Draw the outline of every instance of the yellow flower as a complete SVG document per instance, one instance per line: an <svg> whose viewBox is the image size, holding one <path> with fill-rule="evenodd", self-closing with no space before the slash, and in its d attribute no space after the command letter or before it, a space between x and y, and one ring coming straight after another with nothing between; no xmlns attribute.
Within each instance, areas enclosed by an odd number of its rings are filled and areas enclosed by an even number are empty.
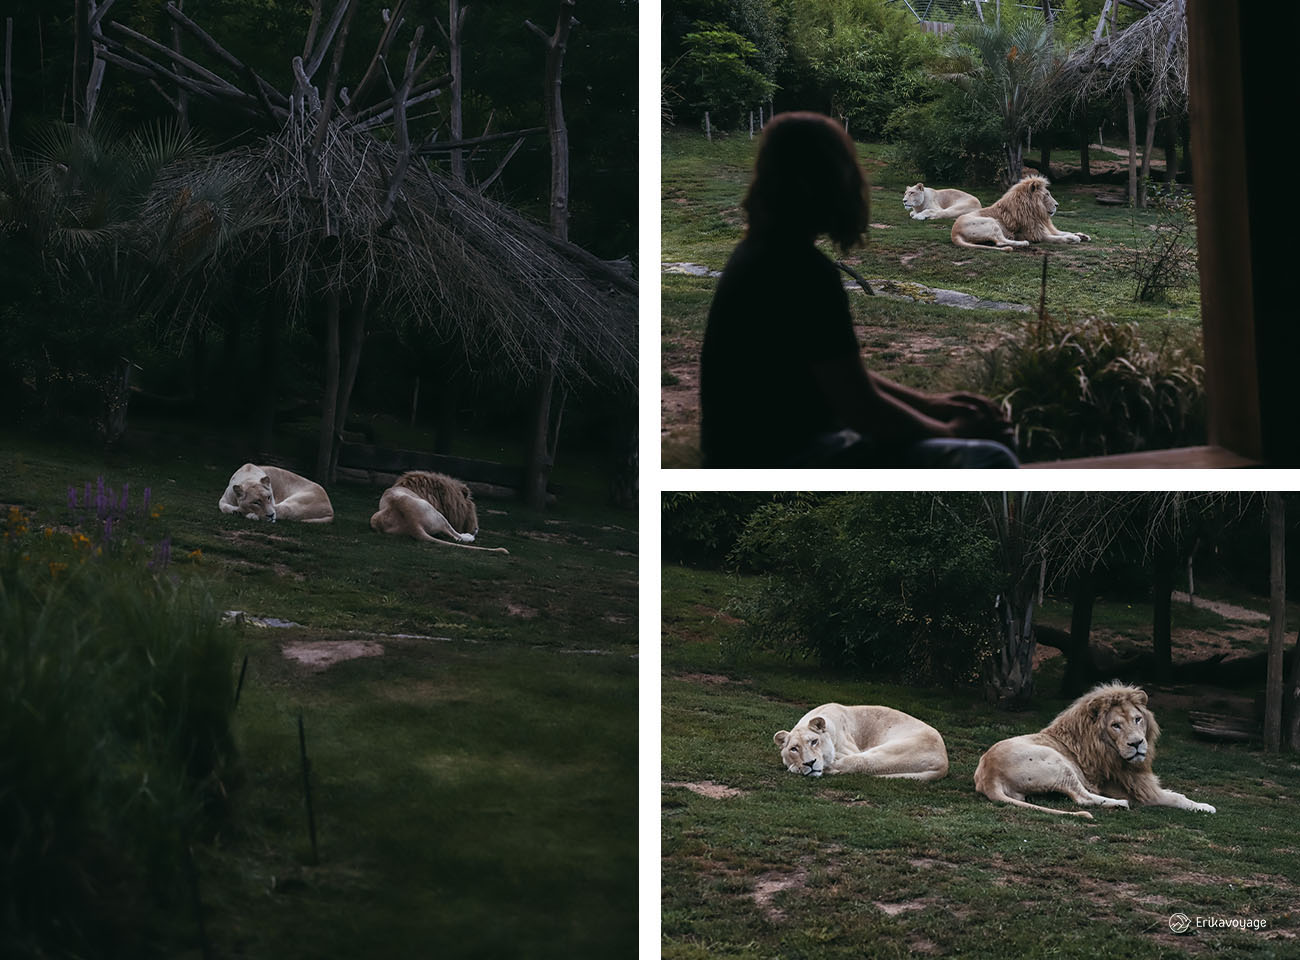
<svg viewBox="0 0 1300 960"><path fill-rule="evenodd" d="M60 562L53 562L52 560L49 564L50 573L52 577L56 577L60 573L68 569L68 564Z"/></svg>
<svg viewBox="0 0 1300 960"><path fill-rule="evenodd" d="M196 562L202 558L202 549L195 549L187 554L187 558Z"/></svg>
<svg viewBox="0 0 1300 960"><path fill-rule="evenodd" d="M161 515L163 511L163 507L160 504L151 510L150 515L152 519L158 519Z"/></svg>
<svg viewBox="0 0 1300 960"><path fill-rule="evenodd" d="M53 528L46 526L43 532L46 539L52 538L53 532Z"/></svg>

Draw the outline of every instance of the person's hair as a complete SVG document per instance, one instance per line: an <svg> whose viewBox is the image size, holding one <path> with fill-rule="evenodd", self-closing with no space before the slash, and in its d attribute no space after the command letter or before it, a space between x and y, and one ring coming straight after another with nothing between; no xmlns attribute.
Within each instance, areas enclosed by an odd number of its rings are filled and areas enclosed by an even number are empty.
<svg viewBox="0 0 1300 960"><path fill-rule="evenodd" d="M858 162L854 143L845 130L828 116L810 112L791 112L775 115L764 128L759 146L753 178L742 205L748 216L750 232L760 234L787 233L829 236L843 252L864 241L869 219L869 187L866 176Z"/></svg>

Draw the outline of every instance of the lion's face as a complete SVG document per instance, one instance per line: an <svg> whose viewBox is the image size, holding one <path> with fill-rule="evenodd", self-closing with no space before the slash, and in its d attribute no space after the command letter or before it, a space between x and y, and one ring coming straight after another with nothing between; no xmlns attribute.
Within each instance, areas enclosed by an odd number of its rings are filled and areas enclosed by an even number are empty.
<svg viewBox="0 0 1300 960"><path fill-rule="evenodd" d="M903 205L910 210L915 208L924 204L924 186L922 182L906 188L903 201Z"/></svg>
<svg viewBox="0 0 1300 960"><path fill-rule="evenodd" d="M797 727L792 731L779 731L774 736L774 741L781 749L781 758L789 772L807 776L821 777L826 766L834 760L834 751L830 738L826 736L826 725L823 717L814 717L808 724Z"/></svg>
<svg viewBox="0 0 1300 960"><path fill-rule="evenodd" d="M231 489L234 495L235 503L238 508L238 514L252 520L260 520L264 519L274 522L276 518L275 506L269 477L263 475L259 481L233 484Z"/></svg>
<svg viewBox="0 0 1300 960"><path fill-rule="evenodd" d="M1126 763L1141 764L1147 757L1149 746L1148 742L1150 718L1144 704L1128 702L1115 704L1101 711L1098 718L1103 738L1115 749Z"/></svg>

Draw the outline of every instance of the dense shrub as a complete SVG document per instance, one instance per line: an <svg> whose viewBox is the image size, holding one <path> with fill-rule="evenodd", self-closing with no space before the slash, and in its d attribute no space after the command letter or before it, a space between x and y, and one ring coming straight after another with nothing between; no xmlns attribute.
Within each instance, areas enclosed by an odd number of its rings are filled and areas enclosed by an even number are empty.
<svg viewBox="0 0 1300 960"><path fill-rule="evenodd" d="M999 118L970 99L964 91L946 80L933 78L926 81L927 95L918 102L904 104L893 111L885 128L885 137L895 143L895 154L902 166L919 171L926 183L939 187L992 181L996 178L1003 162Z"/></svg>
<svg viewBox="0 0 1300 960"><path fill-rule="evenodd" d="M756 647L817 658L823 665L883 671L918 681L965 682L973 679L996 634L992 586L996 582L994 545L983 530L976 499L963 495L861 493L764 506L753 513L733 553L734 560L768 570L755 590L736 597L731 611L745 621L745 642Z"/></svg>
<svg viewBox="0 0 1300 960"><path fill-rule="evenodd" d="M1197 346L1180 347L1166 340L1154 346L1142 342L1135 325L1102 318L1059 321L1047 313L1029 320L984 352L987 393L1003 398L1010 411L1022 459L1036 460L1105 455L1204 443L1206 413L1202 369Z"/></svg>
<svg viewBox="0 0 1300 960"><path fill-rule="evenodd" d="M751 514L765 503L801 498L801 494L778 494L754 492L680 492L664 494L662 504L662 557L666 561L708 568L720 568L733 549Z"/></svg>
<svg viewBox="0 0 1300 960"><path fill-rule="evenodd" d="M0 550L0 845L0 956L151 956L166 923L192 924L185 870L187 844L218 821L234 754L231 731L233 639L208 595L173 576L167 539L157 539L160 508L101 484L86 498L70 490L69 507L82 523L45 522L12 506L4 522Z"/></svg>

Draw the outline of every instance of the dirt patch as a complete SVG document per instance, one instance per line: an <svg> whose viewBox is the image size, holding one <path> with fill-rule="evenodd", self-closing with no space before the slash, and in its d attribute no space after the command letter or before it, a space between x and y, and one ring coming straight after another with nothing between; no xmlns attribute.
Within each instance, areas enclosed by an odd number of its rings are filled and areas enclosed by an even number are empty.
<svg viewBox="0 0 1300 960"><path fill-rule="evenodd" d="M907 861L910 866L919 869L954 868L958 865L948 861L935 858L923 857L911 858Z"/></svg>
<svg viewBox="0 0 1300 960"><path fill-rule="evenodd" d="M276 576L293 580L299 582L305 581L306 577L302 574L294 571L293 569L282 563L276 563L272 565L272 569Z"/></svg>
<svg viewBox="0 0 1300 960"><path fill-rule="evenodd" d="M258 531L246 530L233 530L229 531L221 531L219 535L222 539L237 543L262 542L273 542L277 543L292 542L292 538Z"/></svg>
<svg viewBox="0 0 1300 960"><path fill-rule="evenodd" d="M518 617L524 619L534 619L539 615L540 611L525 604L512 602L505 603L505 609L510 616Z"/></svg>
<svg viewBox="0 0 1300 960"><path fill-rule="evenodd" d="M292 660L316 670L323 670L337 663L357 658L381 656L385 652L382 644L370 641L318 641L286 643L282 648L282 654L287 659Z"/></svg>
<svg viewBox="0 0 1300 960"><path fill-rule="evenodd" d="M713 799L729 799L747 795L748 792L711 781L701 781L699 782L664 782L663 787L683 788L699 795Z"/></svg>
<svg viewBox="0 0 1300 960"><path fill-rule="evenodd" d="M923 910L933 906L938 902L935 898L926 897L902 902L888 903L876 901L874 905L885 914L892 917L907 912Z"/></svg>
<svg viewBox="0 0 1300 960"><path fill-rule="evenodd" d="M784 921L787 917L784 911L774 906L773 901L778 893L791 889L802 889L806 883L808 875L806 870L801 868L792 873L767 872L757 878L751 896L760 910L767 919L775 923Z"/></svg>
<svg viewBox="0 0 1300 960"><path fill-rule="evenodd" d="M1200 597L1190 597L1185 593L1175 591L1171 596L1174 603L1187 603L1190 599L1191 606L1210 610L1228 619L1252 622L1268 622L1270 616L1265 612L1261 612L1225 602L1215 601Z"/></svg>
<svg viewBox="0 0 1300 960"><path fill-rule="evenodd" d="M740 685L743 681L738 681L726 676L713 674L700 673L678 674L675 678L686 682L691 682L712 685L735 684Z"/></svg>

